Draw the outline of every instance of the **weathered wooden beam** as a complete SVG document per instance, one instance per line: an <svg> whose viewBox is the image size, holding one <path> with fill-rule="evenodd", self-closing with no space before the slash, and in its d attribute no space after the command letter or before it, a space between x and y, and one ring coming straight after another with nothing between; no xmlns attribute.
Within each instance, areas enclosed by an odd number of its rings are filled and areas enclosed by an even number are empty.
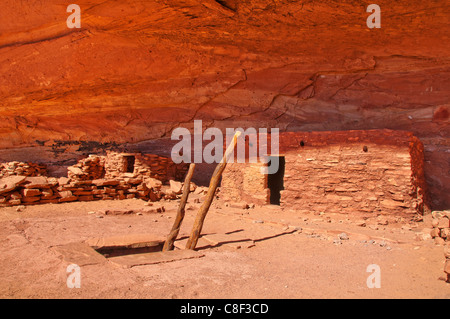
<svg viewBox="0 0 450 319"><path fill-rule="evenodd" d="M240 131L237 131L233 137L233 140L227 148L225 153L220 163L216 167L211 178L206 198L199 211L196 217L196 219L188 241L186 245L186 249L195 249L203 226L204 220L206 216L212 202L221 177L223 172L226 167L229 155L234 149L237 143L237 140L241 133Z"/></svg>
<svg viewBox="0 0 450 319"><path fill-rule="evenodd" d="M195 163L190 163L189 169L185 178L184 183L183 191L179 206L177 212L176 218L172 227L171 231L168 236L164 244L162 251L174 250L174 242L176 239L180 230L181 225L185 215L185 206L187 202L189 196L190 190L190 185L191 179L193 175L195 167Z"/></svg>

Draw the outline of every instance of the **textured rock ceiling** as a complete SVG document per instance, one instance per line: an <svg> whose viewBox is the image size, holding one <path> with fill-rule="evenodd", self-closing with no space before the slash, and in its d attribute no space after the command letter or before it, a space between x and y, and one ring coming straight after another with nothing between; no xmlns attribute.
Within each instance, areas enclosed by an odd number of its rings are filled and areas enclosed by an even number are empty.
<svg viewBox="0 0 450 319"><path fill-rule="evenodd" d="M387 128L413 131L425 144L427 165L426 172L435 207L450 206L450 55L449 34L450 8L446 0L424 1L411 0L389 1L324 0L314 1L211 0L161 1L113 0L101 1L73 0L81 9L81 29L67 29L67 1L57 0L3 0L0 17L0 148L51 145L54 140L127 143L170 136L171 129L180 126L191 128L194 119L202 119L205 126L228 127L278 127L282 130L333 130ZM381 7L381 29L368 29L366 7L374 1Z"/></svg>

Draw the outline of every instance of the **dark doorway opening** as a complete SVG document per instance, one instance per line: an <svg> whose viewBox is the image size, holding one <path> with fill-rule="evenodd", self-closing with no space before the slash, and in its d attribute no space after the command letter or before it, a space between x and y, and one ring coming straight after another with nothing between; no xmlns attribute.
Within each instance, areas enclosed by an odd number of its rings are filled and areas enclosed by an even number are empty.
<svg viewBox="0 0 450 319"><path fill-rule="evenodd" d="M275 205L280 205L280 201L281 197L280 191L284 189L284 182L283 182L285 170L285 156L278 156L279 166L277 172L273 174L268 174L268 187L270 190L270 204ZM270 156L269 159L268 165L271 165L274 156Z"/></svg>
<svg viewBox="0 0 450 319"><path fill-rule="evenodd" d="M135 160L135 156L125 156L123 157L124 161L124 172L129 173L133 173L134 171Z"/></svg>

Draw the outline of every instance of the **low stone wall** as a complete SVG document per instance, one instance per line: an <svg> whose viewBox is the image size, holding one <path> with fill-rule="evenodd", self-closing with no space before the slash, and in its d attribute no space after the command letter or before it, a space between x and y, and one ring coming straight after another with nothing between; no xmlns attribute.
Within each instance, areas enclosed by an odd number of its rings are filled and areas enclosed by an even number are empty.
<svg viewBox="0 0 450 319"><path fill-rule="evenodd" d="M57 178L40 176L45 173L45 165L15 162L0 164L3 169L0 181L0 206L6 206L69 202L74 201L83 201L138 198L144 200L157 201L162 198L175 199L180 194L180 189L174 190L174 186L162 186L173 180L182 180L187 170L188 164L175 164L168 158L152 154L108 152L106 156L91 155L79 161L74 165L68 168L68 177ZM130 163L126 163L127 157L132 159ZM131 168L131 172L126 171Z"/></svg>
<svg viewBox="0 0 450 319"><path fill-rule="evenodd" d="M28 162L24 162L12 161L14 162L0 163L0 178L4 177L20 175L21 176L46 176L48 173L46 164Z"/></svg>
<svg viewBox="0 0 450 319"><path fill-rule="evenodd" d="M81 201L124 199L136 198L153 201L158 201L169 193L170 189L163 190L162 183L155 179L139 177L132 177L120 179L101 179L80 181L76 181L63 177L59 178L12 176L1 180L0 189L0 206L9 206L66 202Z"/></svg>

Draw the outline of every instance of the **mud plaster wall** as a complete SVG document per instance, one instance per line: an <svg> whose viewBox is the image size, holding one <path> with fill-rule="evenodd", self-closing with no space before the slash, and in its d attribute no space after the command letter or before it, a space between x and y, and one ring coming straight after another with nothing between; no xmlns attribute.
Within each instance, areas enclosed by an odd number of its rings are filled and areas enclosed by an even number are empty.
<svg viewBox="0 0 450 319"><path fill-rule="evenodd" d="M428 212L423 166L423 147L421 142L410 133L382 130L367 131L321 132L284 133L280 135L280 155L285 157L284 190L281 191L281 207L317 212L356 213L374 213L404 215ZM229 164L223 175L221 192L225 198L256 203L269 203L267 184L267 177L259 173L255 164Z"/></svg>

